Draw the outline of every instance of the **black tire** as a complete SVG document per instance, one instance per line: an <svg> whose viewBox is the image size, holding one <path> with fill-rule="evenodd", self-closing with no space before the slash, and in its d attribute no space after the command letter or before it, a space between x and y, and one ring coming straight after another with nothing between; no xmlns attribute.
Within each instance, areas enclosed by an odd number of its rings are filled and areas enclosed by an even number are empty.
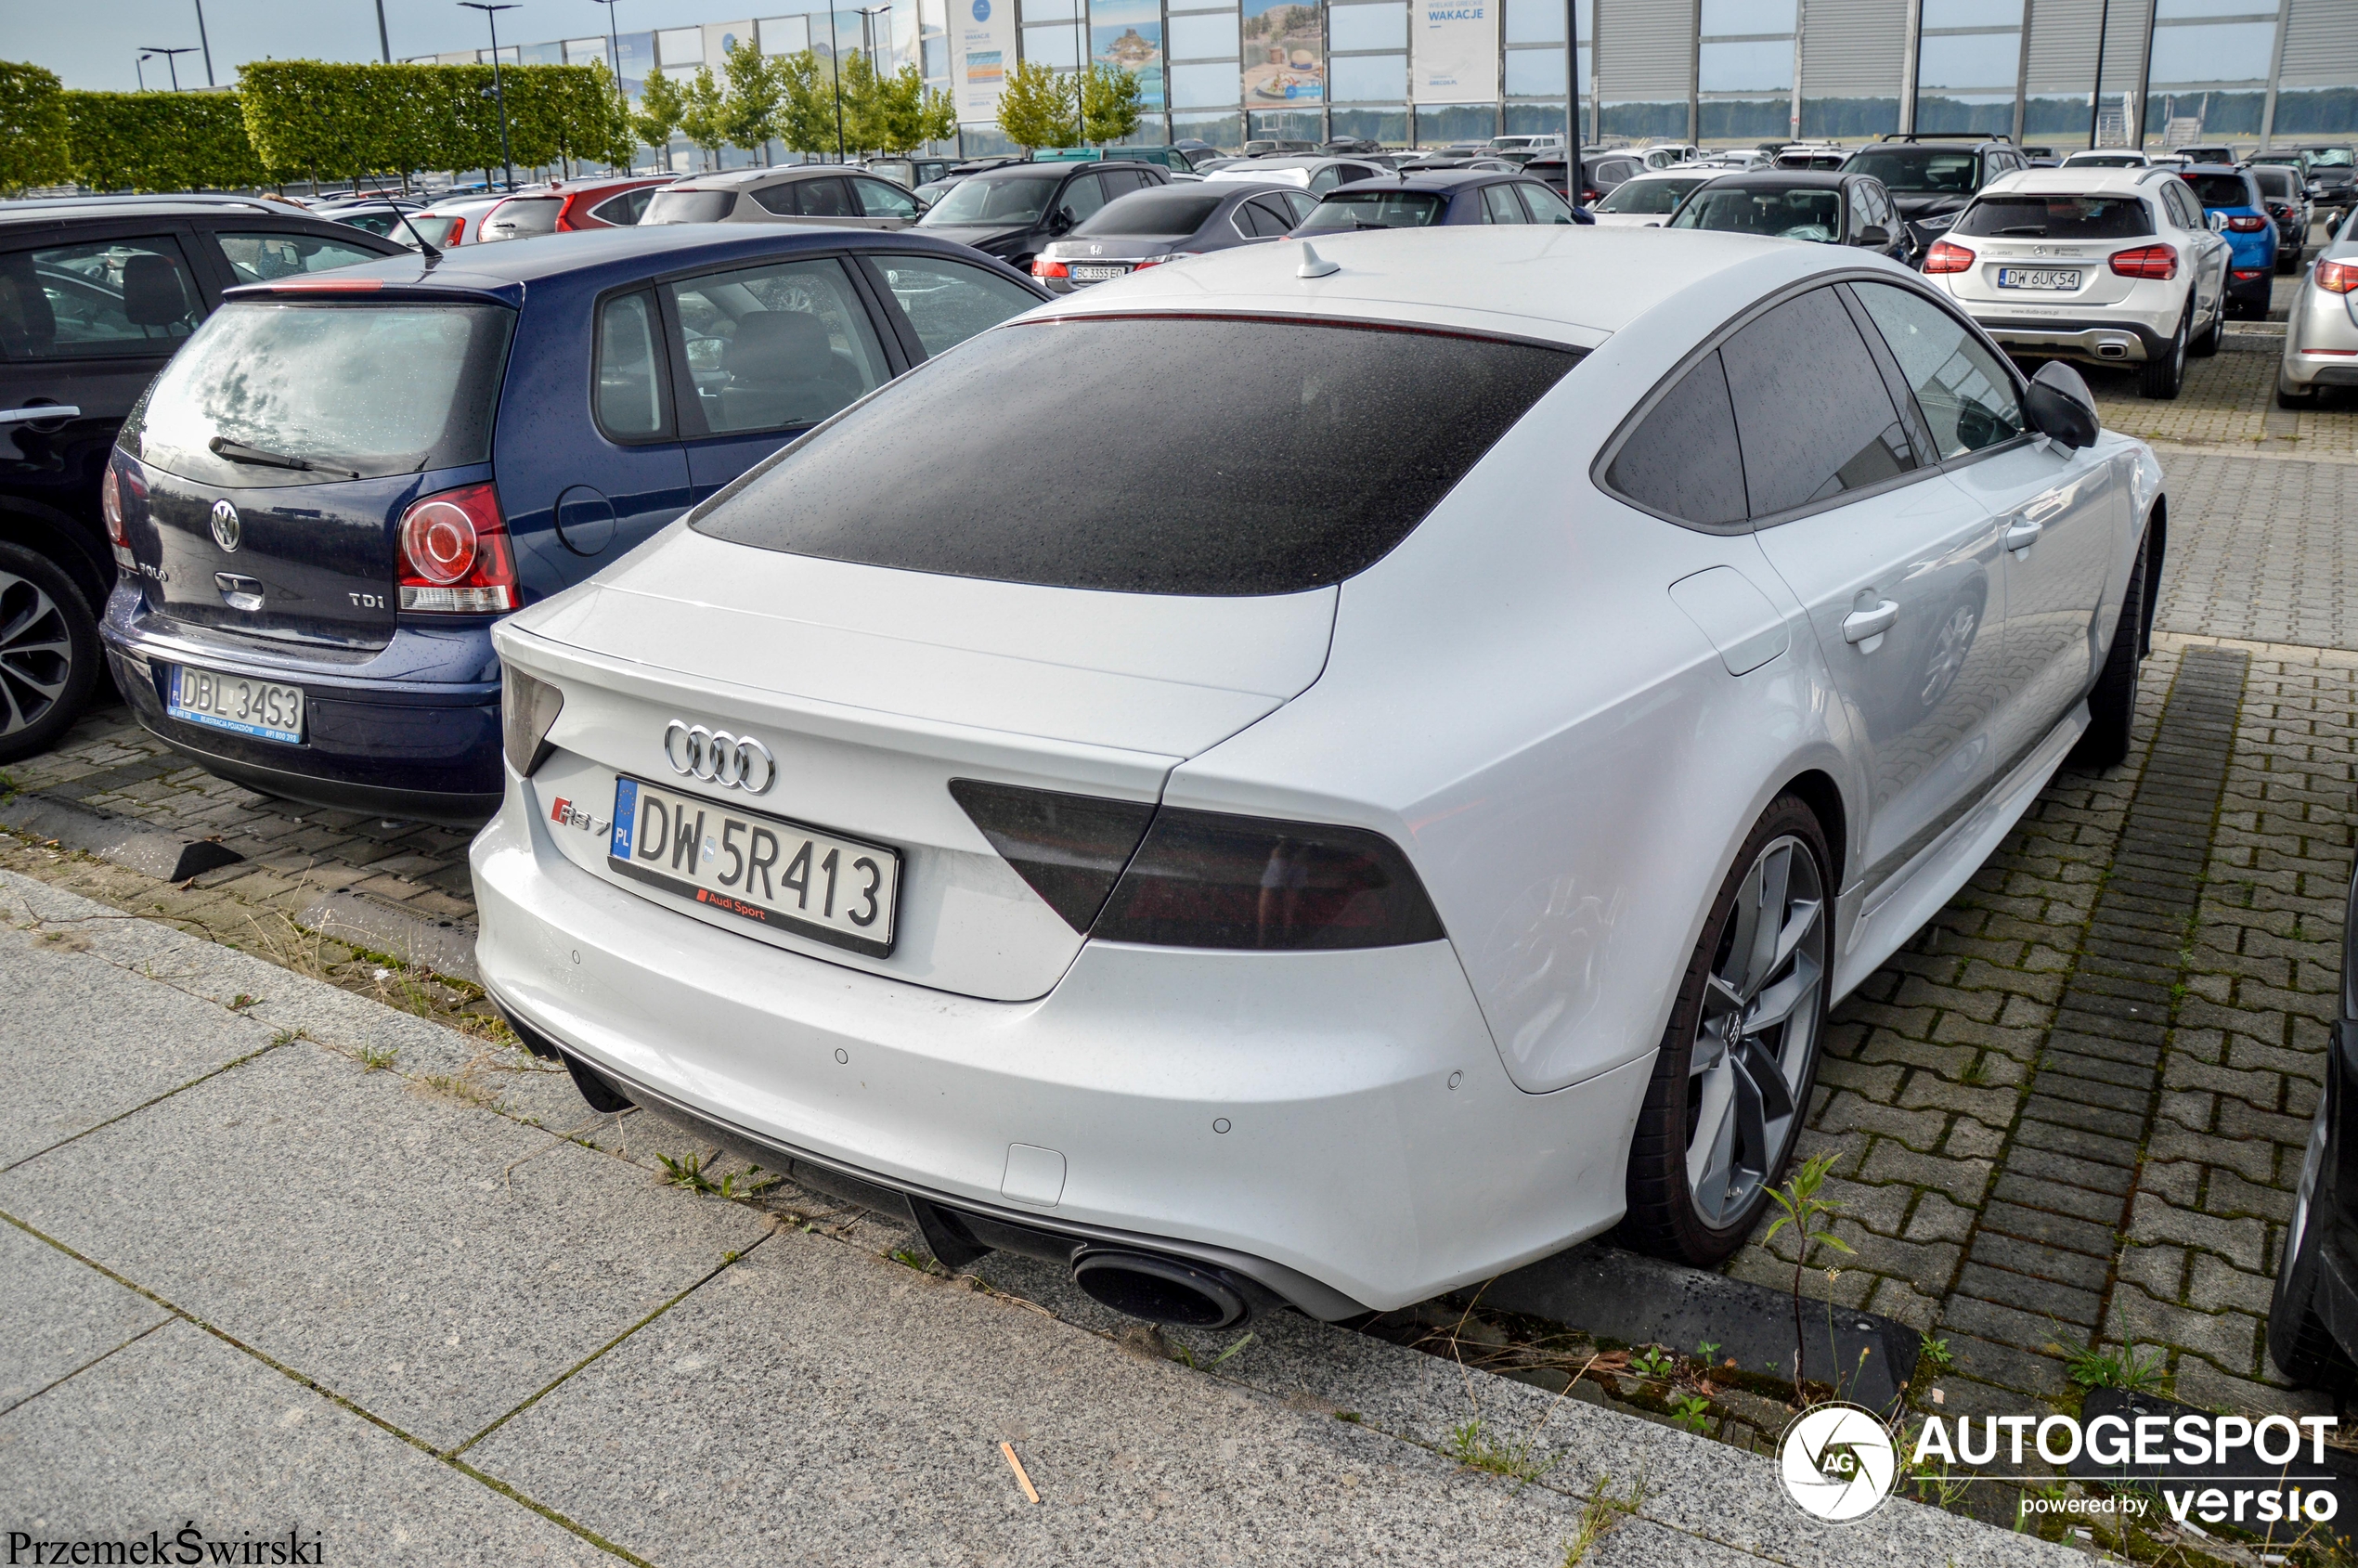
<svg viewBox="0 0 2358 1568"><path fill-rule="evenodd" d="M1718 890L1681 981L1634 1133L1627 1181L1627 1210L1617 1233L1625 1246L1694 1266L1711 1267L1731 1255L1746 1241L1793 1157L1808 1109L1821 1041L1832 965L1826 961L1815 979L1814 1020L1792 1097L1797 1108L1781 1151L1768 1160L1750 1199L1712 1225L1701 1212L1690 1186L1688 1152L1697 1107L1690 1101L1696 1080L1692 1065L1704 1018L1705 991L1737 917L1739 894L1756 861L1781 838L1798 840L1814 862L1820 890L1832 890L1831 859L1818 817L1799 797L1788 794L1774 800L1750 832ZM1825 891L1820 913L1825 954L1832 954L1833 898Z"/></svg>
<svg viewBox="0 0 2358 1568"><path fill-rule="evenodd" d="M2358 1392L2358 1367L2331 1334L2319 1309L2319 1289L2325 1267L2320 1252L2324 1238L2337 1221L2338 1202L2323 1185L2330 1180L2337 1151L2318 1135L2331 1129L2332 1100L2339 1091L2340 1068L2337 1062L2327 1068L2326 1102L2313 1133L2299 1186L2294 1223L2275 1280L2266 1333L2269 1356L2280 1372L2296 1385L2330 1391L2341 1397Z"/></svg>
<svg viewBox="0 0 2358 1568"><path fill-rule="evenodd" d="M2193 307L2190 300L2186 313L2178 326L2170 345L2160 358L2149 360L2140 369L2140 394L2145 398L2158 400L2175 400L2183 385Z"/></svg>
<svg viewBox="0 0 2358 1568"><path fill-rule="evenodd" d="M2225 317L2223 307L2214 317L2209 330L2190 341L2188 350L2189 357L2209 357L2217 355L2223 345Z"/></svg>
<svg viewBox="0 0 2358 1568"><path fill-rule="evenodd" d="M632 1108L634 1103L600 1072L567 1053L564 1056L564 1064L577 1090L592 1110L613 1115Z"/></svg>
<svg viewBox="0 0 2358 1568"><path fill-rule="evenodd" d="M2092 724L2075 746L2067 761L2081 768L2105 769L2119 765L2128 756L2135 716L2138 681L2142 662L2146 596L2150 590L2147 543L2142 539L2124 590L2123 603L2105 664L2089 698Z"/></svg>
<svg viewBox="0 0 2358 1568"><path fill-rule="evenodd" d="M103 660L95 614L82 591L66 573L44 554L0 540L0 764L34 755L54 745L86 705L97 683Z"/></svg>

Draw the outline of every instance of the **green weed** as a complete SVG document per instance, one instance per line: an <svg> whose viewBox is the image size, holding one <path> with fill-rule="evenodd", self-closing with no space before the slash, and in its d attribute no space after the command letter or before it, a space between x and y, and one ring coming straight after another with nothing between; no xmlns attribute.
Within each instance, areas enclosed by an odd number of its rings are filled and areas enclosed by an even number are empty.
<svg viewBox="0 0 2358 1568"><path fill-rule="evenodd" d="M1649 1346L1632 1355L1628 1363L1629 1371L1639 1377L1652 1381L1665 1381L1675 1373L1676 1362L1661 1346Z"/></svg>
<svg viewBox="0 0 2358 1568"><path fill-rule="evenodd" d="M1576 1568L1595 1544L1622 1518L1635 1516L1641 1507L1644 1489L1642 1475L1639 1478L1627 1498L1615 1497L1610 1493L1611 1476L1600 1476L1585 1505L1574 1535L1567 1542L1561 1562L1562 1568Z"/></svg>
<svg viewBox="0 0 2358 1568"><path fill-rule="evenodd" d="M717 1196L729 1200L745 1200L783 1184L781 1178L761 1173L757 1167L728 1173L716 1181L709 1173L710 1162L720 1158L719 1149L701 1155L692 1153L681 1160L659 1153L655 1156L666 1170L667 1183L692 1191Z"/></svg>
<svg viewBox="0 0 2358 1568"><path fill-rule="evenodd" d="M372 1072L391 1068L396 1060L397 1052L395 1048L384 1046L364 1046L360 1052L358 1059L365 1071Z"/></svg>
<svg viewBox="0 0 2358 1568"><path fill-rule="evenodd" d="M1561 1453L1551 1454L1542 1462L1537 1455L1535 1433L1520 1441L1497 1441L1484 1434L1483 1419L1477 1419L1454 1429L1444 1452L1463 1466L1510 1478L1517 1483L1516 1491L1547 1474L1561 1458Z"/></svg>
<svg viewBox="0 0 2358 1568"><path fill-rule="evenodd" d="M1674 1423L1699 1435L1709 1436L1712 1423L1711 1407L1708 1399L1697 1394L1685 1394L1673 1399L1670 1415Z"/></svg>
<svg viewBox="0 0 2358 1568"><path fill-rule="evenodd" d="M2089 1389L2108 1388L2131 1393L2157 1392L2167 1376L2167 1354L2159 1347L2141 1347L2131 1342L2111 1352L2092 1346L2068 1351L2068 1375L2071 1381Z"/></svg>

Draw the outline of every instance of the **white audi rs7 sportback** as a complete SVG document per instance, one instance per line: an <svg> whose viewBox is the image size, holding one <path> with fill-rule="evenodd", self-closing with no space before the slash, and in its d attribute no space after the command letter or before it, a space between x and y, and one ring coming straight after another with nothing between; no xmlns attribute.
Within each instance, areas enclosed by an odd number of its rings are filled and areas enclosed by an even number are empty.
<svg viewBox="0 0 2358 1568"><path fill-rule="evenodd" d="M1795 1147L1828 1012L1963 884L2064 760L2123 758L2164 541L2160 469L2142 443L2099 430L2083 383L2060 365L2027 381L1957 307L1902 267L1849 250L1717 234L1524 227L1384 232L1212 253L1069 296L976 337L818 426L598 577L505 621L507 800L473 849L484 980L529 1045L564 1059L593 1106L649 1106L806 1185L905 1211L952 1267L996 1248L1056 1260L1095 1298L1143 1317L1215 1326L1283 1302L1328 1320L1419 1301L1616 1227L1629 1245L1706 1264L1741 1244ZM682 366L678 397L716 395Z"/></svg>

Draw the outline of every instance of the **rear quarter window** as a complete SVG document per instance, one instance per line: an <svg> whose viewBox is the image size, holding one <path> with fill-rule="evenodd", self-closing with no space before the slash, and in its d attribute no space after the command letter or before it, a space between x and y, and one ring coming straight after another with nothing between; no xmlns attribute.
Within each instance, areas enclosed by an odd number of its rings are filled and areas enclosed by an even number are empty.
<svg viewBox="0 0 2358 1568"><path fill-rule="evenodd" d="M904 377L796 446L693 526L714 538L790 553L949 576L1136 593L1231 596L1290 593L1335 583L1364 570L1397 545L1485 453L1581 357L1576 350L1514 342L1285 319L1153 317L1051 319L992 330ZM1094 440L1039 440L1041 431L1123 430L1118 451Z"/></svg>

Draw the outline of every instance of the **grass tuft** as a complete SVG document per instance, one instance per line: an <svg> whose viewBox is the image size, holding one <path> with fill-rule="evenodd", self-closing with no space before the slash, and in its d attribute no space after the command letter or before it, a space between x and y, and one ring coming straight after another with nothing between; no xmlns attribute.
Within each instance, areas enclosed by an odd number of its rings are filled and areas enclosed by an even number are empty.
<svg viewBox="0 0 2358 1568"><path fill-rule="evenodd" d="M1484 1422L1478 1418L1454 1429L1444 1452L1463 1466L1510 1478L1517 1483L1516 1491L1548 1473L1561 1458L1561 1453L1551 1454L1542 1462L1537 1453L1536 1435L1501 1442L1484 1433Z"/></svg>

